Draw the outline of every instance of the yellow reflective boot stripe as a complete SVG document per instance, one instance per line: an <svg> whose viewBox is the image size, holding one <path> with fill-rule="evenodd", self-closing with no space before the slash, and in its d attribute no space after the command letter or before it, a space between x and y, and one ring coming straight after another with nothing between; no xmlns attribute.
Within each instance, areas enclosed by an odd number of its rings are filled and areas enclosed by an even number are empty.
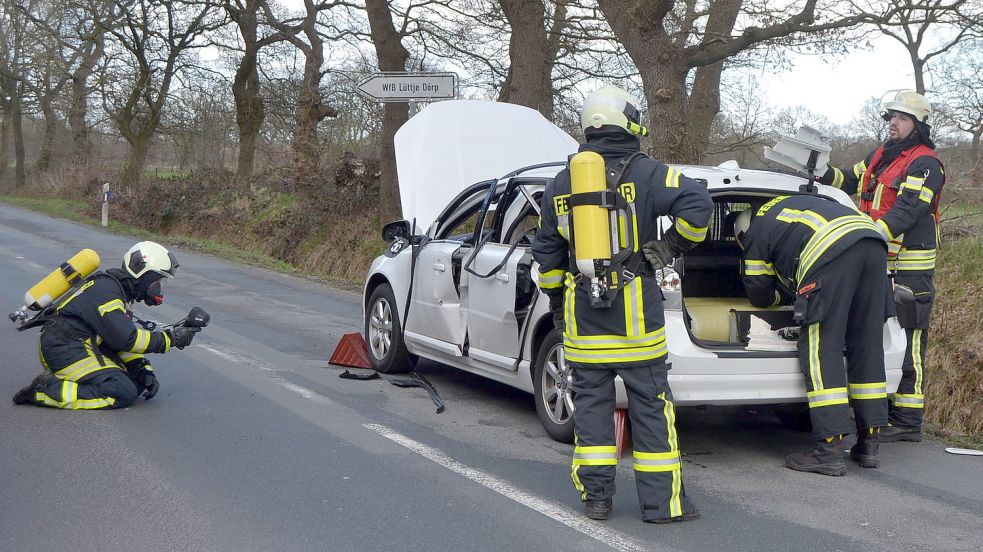
<svg viewBox="0 0 983 552"><path fill-rule="evenodd" d="M819 322L809 325L807 330L808 344L808 358L811 382L813 390L822 390L824 386L822 378L820 357L819 354Z"/></svg>
<svg viewBox="0 0 983 552"><path fill-rule="evenodd" d="M680 217L676 217L674 225L678 233L689 241L697 243L702 242L705 238L707 233L708 227L698 227L691 224L687 221Z"/></svg>
<svg viewBox="0 0 983 552"><path fill-rule="evenodd" d="M617 465L618 462L616 446L575 446L573 461L574 465L602 466L603 465Z"/></svg>
<svg viewBox="0 0 983 552"><path fill-rule="evenodd" d="M580 479L578 471L580 466L581 465L574 461L571 466L571 479L577 491L581 492L581 500L586 502L587 496L585 488ZM574 439L575 448L579 443L579 438L575 432Z"/></svg>
<svg viewBox="0 0 983 552"><path fill-rule="evenodd" d="M775 276L776 272L772 263L763 260L747 259L744 262L746 276L760 276L760 275Z"/></svg>
<svg viewBox="0 0 983 552"><path fill-rule="evenodd" d="M674 405L671 400L666 397L666 393L662 392L658 397L664 401L664 416L667 426L667 441L671 452L679 454L678 437L675 425L675 414ZM670 511L670 517L680 516L683 512L681 501L682 482L681 471L681 465L677 462L675 469L671 470L672 477L671 496L669 501Z"/></svg>
<svg viewBox="0 0 983 552"><path fill-rule="evenodd" d="M676 470L680 469L680 456L679 451L673 451L661 453L649 453L636 451L633 453L634 459L633 469L637 471L652 472L663 472Z"/></svg>
<svg viewBox="0 0 983 552"><path fill-rule="evenodd" d="M807 393L810 408L815 408L840 404L849 405L848 389L845 387L840 387L836 388L824 389L814 391Z"/></svg>
<svg viewBox="0 0 983 552"><path fill-rule="evenodd" d="M886 382L877 382L875 383L870 383L856 384L848 383L849 393L849 397L856 400L875 399L887 398L887 391Z"/></svg>
<svg viewBox="0 0 983 552"><path fill-rule="evenodd" d="M538 286L543 289L557 289L562 287L565 277L566 271L563 269L555 269L544 272L540 271Z"/></svg>
<svg viewBox="0 0 983 552"><path fill-rule="evenodd" d="M924 408L924 395L920 394L902 394L898 393L893 396L892 402L895 407L922 409Z"/></svg>
<svg viewBox="0 0 983 552"><path fill-rule="evenodd" d="M924 330L918 329L912 329L912 337L911 358L915 374L914 392L918 394L923 394L923 370L921 350L922 334Z"/></svg>

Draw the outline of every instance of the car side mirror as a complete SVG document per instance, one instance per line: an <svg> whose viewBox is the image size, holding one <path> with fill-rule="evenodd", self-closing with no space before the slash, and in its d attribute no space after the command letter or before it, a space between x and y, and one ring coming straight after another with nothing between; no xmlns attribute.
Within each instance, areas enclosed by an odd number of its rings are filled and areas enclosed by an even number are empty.
<svg viewBox="0 0 983 552"><path fill-rule="evenodd" d="M411 234L410 223L405 220L399 220L384 225L382 232L382 237L386 242L391 241L397 238L409 238Z"/></svg>

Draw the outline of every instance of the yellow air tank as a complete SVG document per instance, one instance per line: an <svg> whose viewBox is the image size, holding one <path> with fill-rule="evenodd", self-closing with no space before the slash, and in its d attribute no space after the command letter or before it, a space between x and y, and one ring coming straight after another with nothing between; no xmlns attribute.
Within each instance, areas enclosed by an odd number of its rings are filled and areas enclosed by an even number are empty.
<svg viewBox="0 0 983 552"><path fill-rule="evenodd" d="M42 310L67 291L79 280L86 277L99 268L100 258L94 250L88 249L83 249L27 291L24 297L24 304L26 308L33 310Z"/></svg>
<svg viewBox="0 0 983 552"><path fill-rule="evenodd" d="M595 267L595 260L611 260L610 216L608 209L597 205L575 205L572 210L574 233L576 264L579 271L589 277L601 276ZM605 164L602 156L595 152L586 151L575 154L570 162L571 190L573 194L604 191L607 187L605 176Z"/></svg>

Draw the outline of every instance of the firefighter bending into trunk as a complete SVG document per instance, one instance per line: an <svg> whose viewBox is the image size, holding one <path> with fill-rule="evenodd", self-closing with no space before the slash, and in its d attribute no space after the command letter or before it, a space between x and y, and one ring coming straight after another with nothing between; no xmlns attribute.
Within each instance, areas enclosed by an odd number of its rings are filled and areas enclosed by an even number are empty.
<svg viewBox="0 0 983 552"><path fill-rule="evenodd" d="M539 264L539 287L548 295L556 327L563 333L564 355L573 370L575 447L572 469L572 480L586 506L586 515L594 520L609 518L615 486L617 458L614 418L616 373L622 377L628 394L637 492L643 521L657 523L687 520L700 515L684 491L673 401L667 378L667 351L661 290L654 273L680 254L704 240L713 204L706 189L675 169L641 154L639 138L648 132L640 125L638 102L625 91L606 85L587 98L580 117L587 141L547 188L542 198L540 226L533 241L533 256ZM657 241L659 216L673 215L675 225ZM594 181L594 191L582 192L581 180ZM605 249L604 254L586 253L597 248ZM584 226L593 219L596 226Z"/></svg>
<svg viewBox="0 0 983 552"><path fill-rule="evenodd" d="M850 207L813 195L778 196L756 210L741 211L735 222L735 237L744 251L742 266L744 287L751 304L760 307L774 306L794 295L794 321L801 325L797 354L805 378L815 446L806 452L787 455L786 466L794 470L834 476L846 475L842 446L843 436L853 431L849 409L853 403L858 442L850 449L851 459L867 468L879 467L878 431L887 424L887 396L882 337L884 321L893 310L889 301L890 285L885 268L887 244L871 219ZM844 349L848 364L844 370Z"/></svg>
<svg viewBox="0 0 983 552"><path fill-rule="evenodd" d="M890 405L889 417L890 425L881 432L881 441L920 441L924 406L925 360L931 311L936 291L933 282L937 247L939 242L939 202L945 179L943 166L935 151L927 121L931 111L930 103L921 95L911 90L901 90L885 107L884 119L889 122L889 139L850 170L830 168L819 181L842 189L849 194L860 193L860 210L872 218L889 241L888 268L894 275L894 282L899 285L898 318L907 335L907 348L902 368L902 379Z"/></svg>
<svg viewBox="0 0 983 552"><path fill-rule="evenodd" d="M189 345L199 328L182 326L161 331L149 331L135 325L125 310L133 301L142 301L150 307L163 303L161 281L173 277L178 266L177 260L166 248L154 242L144 241L134 245L124 254L122 268L93 273L74 293L59 304L41 331L39 353L44 372L13 396L14 403L69 409L105 409L128 407L142 394L148 400L158 392L159 384L145 353L165 353L175 347L181 349Z"/></svg>

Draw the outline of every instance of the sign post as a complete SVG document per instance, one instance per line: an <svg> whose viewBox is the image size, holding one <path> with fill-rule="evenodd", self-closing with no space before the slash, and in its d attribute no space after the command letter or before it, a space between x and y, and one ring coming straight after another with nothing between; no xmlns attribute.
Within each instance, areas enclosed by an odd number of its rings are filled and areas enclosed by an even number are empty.
<svg viewBox="0 0 983 552"><path fill-rule="evenodd" d="M103 186L103 198L101 214L101 225L104 227L108 227L108 211L109 201L111 197L110 184L106 182Z"/></svg>
<svg viewBox="0 0 983 552"><path fill-rule="evenodd" d="M456 73L429 73L388 72L374 74L360 82L357 87L357 92L363 96L379 102L408 102L452 99L456 98L457 77Z"/></svg>

